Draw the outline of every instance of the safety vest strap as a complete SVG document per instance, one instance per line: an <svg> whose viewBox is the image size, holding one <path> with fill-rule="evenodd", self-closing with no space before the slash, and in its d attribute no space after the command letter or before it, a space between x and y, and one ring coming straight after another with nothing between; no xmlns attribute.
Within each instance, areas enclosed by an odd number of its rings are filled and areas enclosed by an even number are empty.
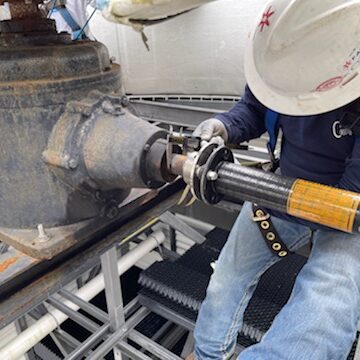
<svg viewBox="0 0 360 360"><path fill-rule="evenodd" d="M278 166L279 160L280 159L277 159L275 155L275 151L279 133L280 126L279 121L279 114L269 109L266 111L265 118L265 124L267 131L269 135L269 141L267 145L271 161L271 165L272 171L275 171Z"/></svg>
<svg viewBox="0 0 360 360"><path fill-rule="evenodd" d="M72 39L74 40L78 40L86 38L86 36L83 31L81 27L73 17L65 6L60 6L55 8L51 11L55 12L59 12L69 27L71 28L72 32Z"/></svg>
<svg viewBox="0 0 360 360"><path fill-rule="evenodd" d="M266 112L265 119L265 123L267 131L269 135L269 140L268 147L271 152L274 153L276 148L277 140L279 132L279 114L269 109Z"/></svg>

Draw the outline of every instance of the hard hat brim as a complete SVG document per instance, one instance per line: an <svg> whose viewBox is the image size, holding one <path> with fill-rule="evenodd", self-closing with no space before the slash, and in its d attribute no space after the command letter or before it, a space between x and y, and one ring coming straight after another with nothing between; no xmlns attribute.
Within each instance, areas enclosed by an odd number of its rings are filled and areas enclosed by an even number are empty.
<svg viewBox="0 0 360 360"><path fill-rule="evenodd" d="M352 102L360 97L360 77L358 73L352 76L352 79L347 79L335 77L320 84L318 88L303 94L287 94L284 90L275 88L266 83L261 77L257 70L254 58L254 43L253 41L254 31L248 41L246 46L244 63L245 69L245 76L248 84L255 97L264 105L270 109L282 114L297 116L307 116L316 115L332 111L342 107Z"/></svg>

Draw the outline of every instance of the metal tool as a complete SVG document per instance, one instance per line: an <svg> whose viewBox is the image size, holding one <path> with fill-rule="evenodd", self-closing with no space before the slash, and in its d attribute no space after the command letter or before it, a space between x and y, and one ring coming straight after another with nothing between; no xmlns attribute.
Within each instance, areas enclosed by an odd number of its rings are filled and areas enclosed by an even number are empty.
<svg viewBox="0 0 360 360"><path fill-rule="evenodd" d="M171 169L177 174L181 174L186 182L190 187L194 196L208 204L215 204L224 199L234 202L249 201L265 207L332 228L351 233L360 232L360 194L340 189L330 187L303 180L286 177L256 169L234 164L234 158L230 149L212 144L208 144L195 155L188 156L184 155L173 155Z"/></svg>

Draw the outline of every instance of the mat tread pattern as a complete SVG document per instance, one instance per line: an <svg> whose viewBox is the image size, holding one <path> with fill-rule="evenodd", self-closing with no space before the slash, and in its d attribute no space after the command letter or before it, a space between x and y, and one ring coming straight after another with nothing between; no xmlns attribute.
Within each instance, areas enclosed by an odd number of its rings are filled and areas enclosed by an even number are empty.
<svg viewBox="0 0 360 360"><path fill-rule="evenodd" d="M228 232L217 228L206 235L207 240L203 244L194 246L185 254L174 262L167 261L156 263L141 274L139 282L143 287L140 294L157 302L180 315L192 321L196 320L198 310L205 296L208 283L212 272L211 263L215 262L228 237ZM307 261L306 257L296 254L282 260L273 266L262 276L251 300L244 314L244 324L240 332L238 342L242 346L246 347L259 342L265 333L270 327L275 317L286 303L290 296L296 277ZM352 350L347 360L353 360L356 343Z"/></svg>

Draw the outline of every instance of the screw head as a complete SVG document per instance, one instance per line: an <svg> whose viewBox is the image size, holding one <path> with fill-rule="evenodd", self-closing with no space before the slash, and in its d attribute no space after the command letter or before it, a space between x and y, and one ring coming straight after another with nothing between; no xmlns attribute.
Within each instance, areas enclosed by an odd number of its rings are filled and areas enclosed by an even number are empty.
<svg viewBox="0 0 360 360"><path fill-rule="evenodd" d="M218 174L214 171L209 171L206 176L208 181L216 181L218 178Z"/></svg>
<svg viewBox="0 0 360 360"><path fill-rule="evenodd" d="M78 161L75 159L70 159L68 163L69 168L72 169L76 169L78 166Z"/></svg>

